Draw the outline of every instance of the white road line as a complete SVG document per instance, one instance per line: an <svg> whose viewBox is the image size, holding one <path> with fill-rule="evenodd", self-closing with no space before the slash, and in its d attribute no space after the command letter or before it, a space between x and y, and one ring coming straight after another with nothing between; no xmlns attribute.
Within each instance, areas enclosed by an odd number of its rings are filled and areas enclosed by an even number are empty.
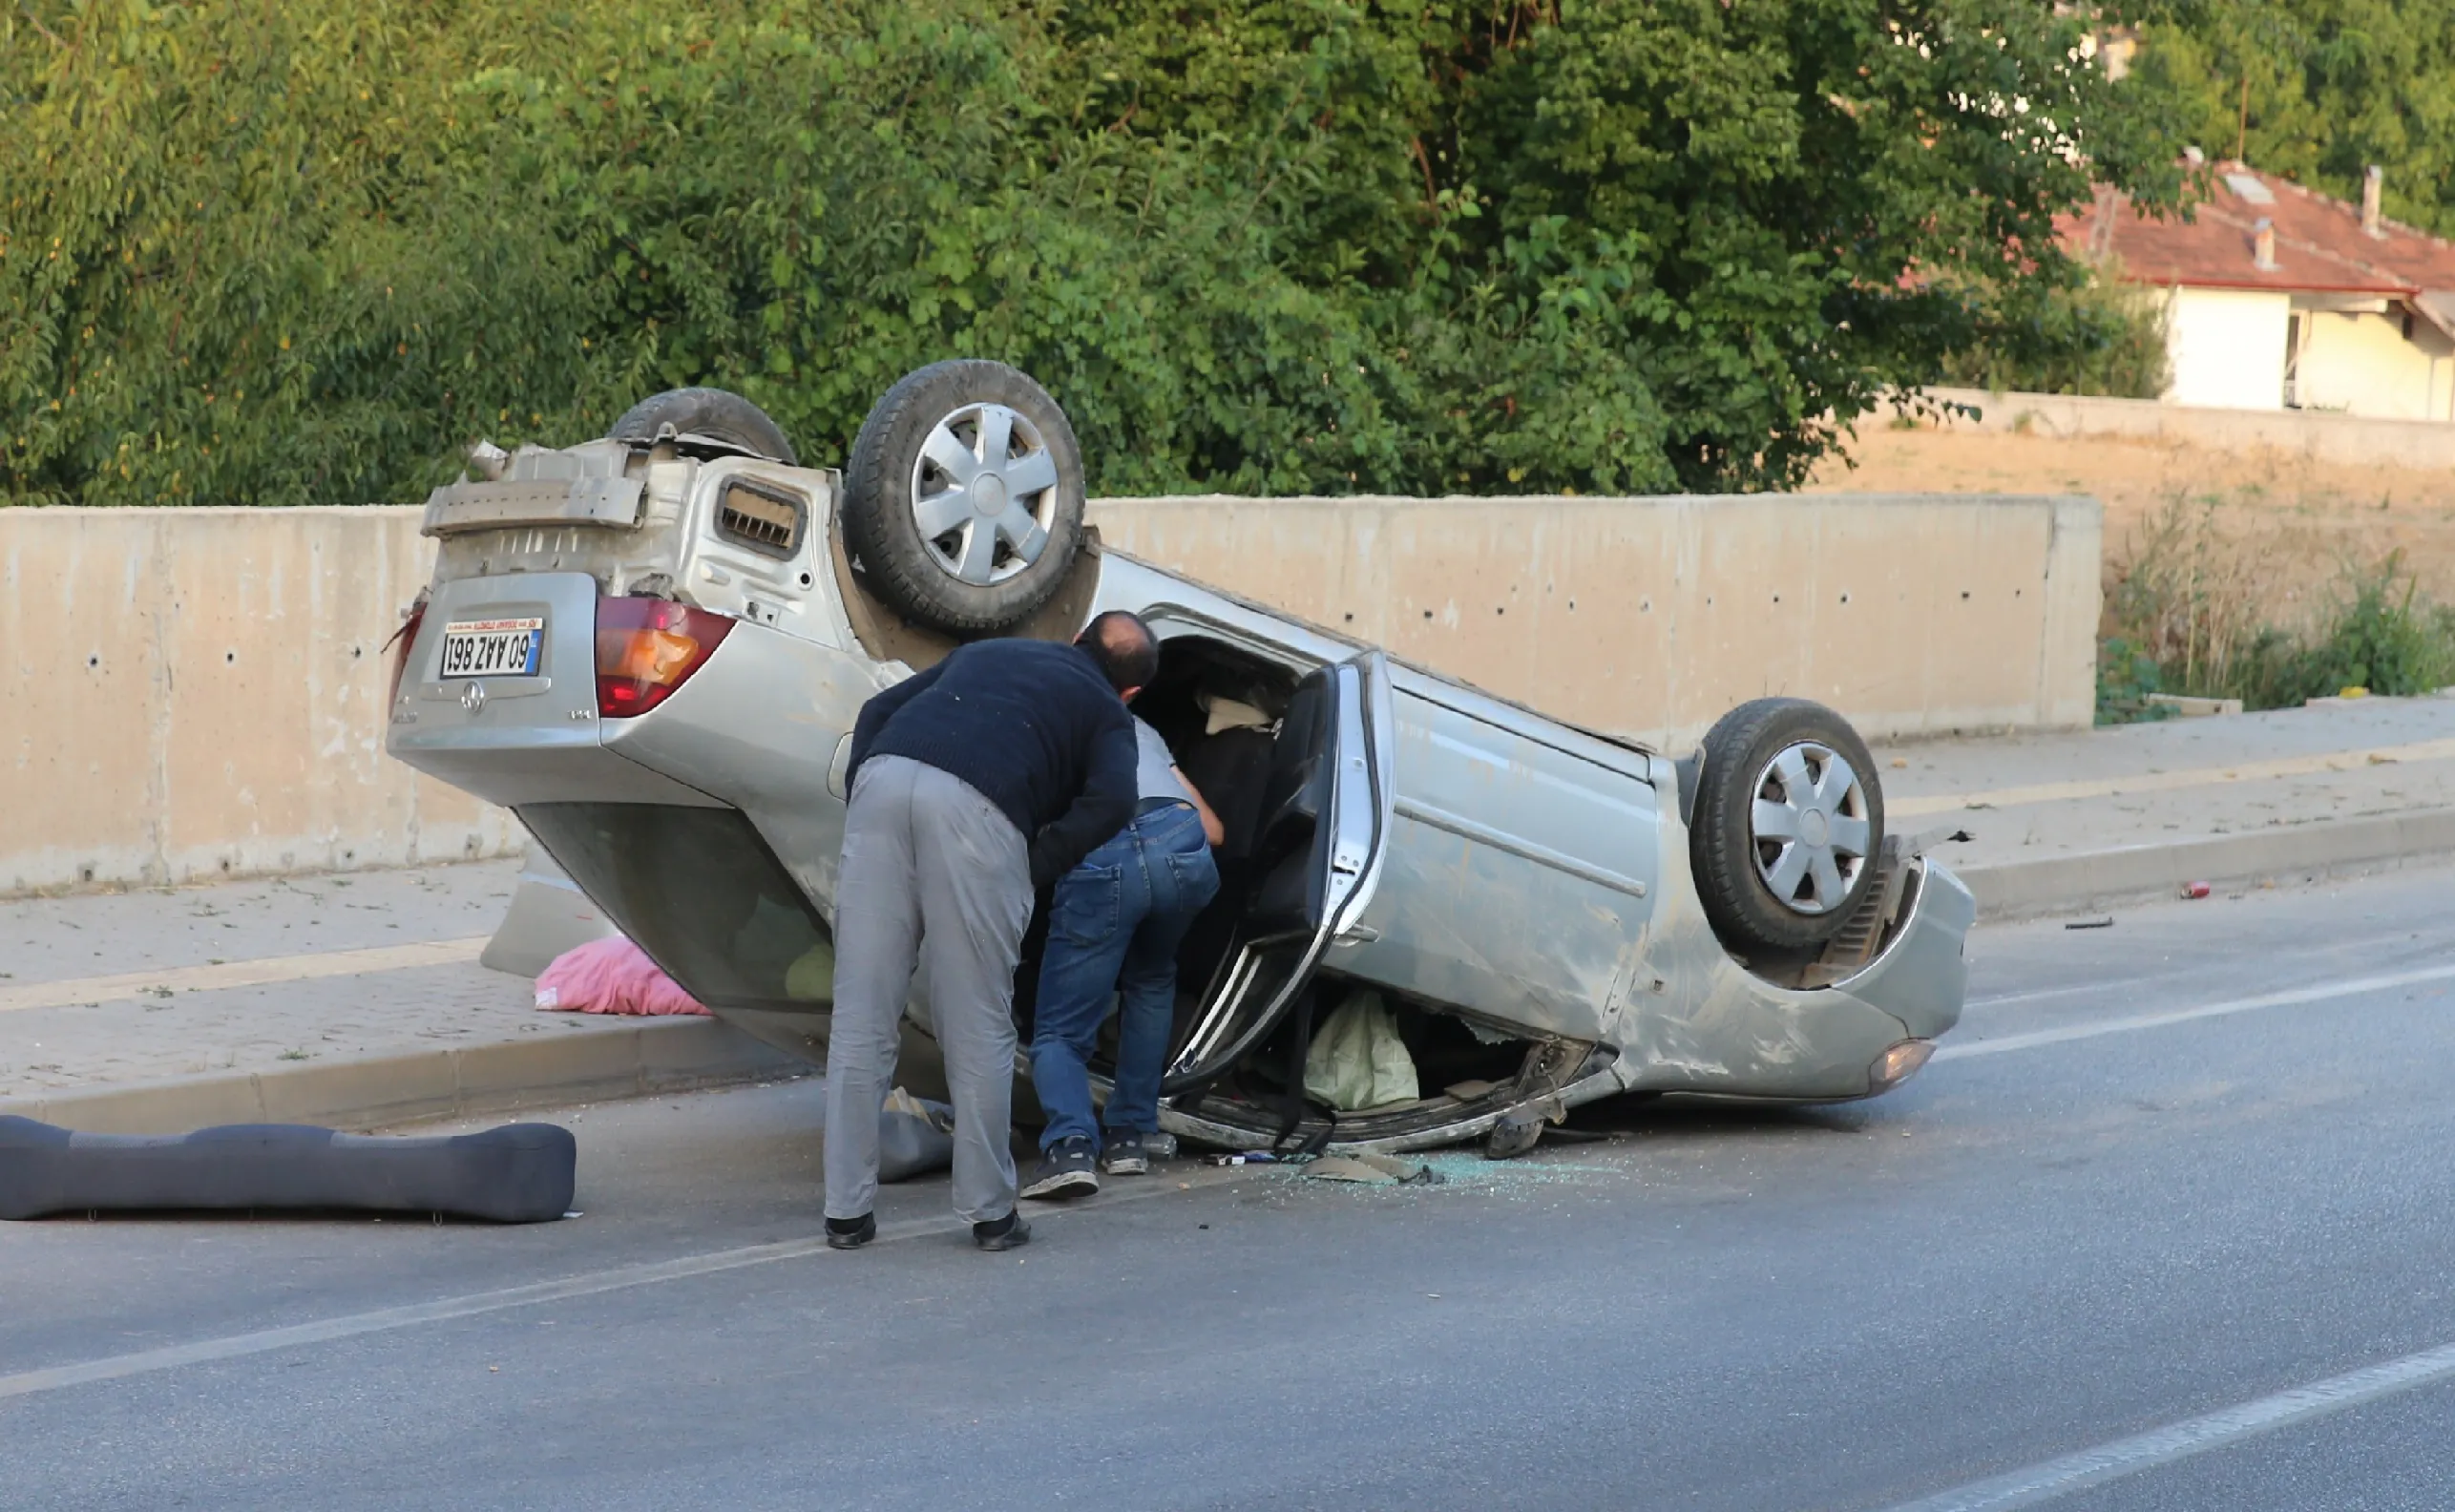
<svg viewBox="0 0 2455 1512"><path fill-rule="evenodd" d="M486 935L225 962L220 964L148 970L0 988L0 1012L58 1007L135 998L152 992L205 991L365 974L475 960L487 943Z"/></svg>
<svg viewBox="0 0 2455 1512"><path fill-rule="evenodd" d="M558 1280L346 1315L318 1321L0 1376L0 1400L174 1369L700 1276L815 1255L826 1250L823 1234L805 1238L739 1248L580 1274ZM1050 1219L1098 1213L1147 1198L1232 1184L1252 1174L1249 1167L1192 1173L1176 1180L1157 1180L1102 1195L1095 1204L1066 1211L1030 1213L1036 1227ZM960 1220L950 1216L880 1225L877 1245L966 1228Z"/></svg>
<svg viewBox="0 0 2455 1512"><path fill-rule="evenodd" d="M1935 1062L2002 1053L2271 1008L2298 1005L2455 978L2455 965L2437 965L2237 998L2176 1010L2122 1017L1986 1040L1947 1042L1931 1057Z"/></svg>
<svg viewBox="0 0 2455 1512"><path fill-rule="evenodd" d="M2352 771L2373 765L2455 759L2455 738L2164 772L2142 772L2099 779L2087 779L1932 796L1887 798L1884 809L1894 819L1960 811L1979 803L1996 808L2249 782L2330 771Z"/></svg>
<svg viewBox="0 0 2455 1512"><path fill-rule="evenodd" d="M2422 942L2411 931L2399 930L2388 934L2350 937L2302 947L2302 957L2320 965L2339 957L2366 958L2382 951L2408 950L2412 955L2455 953L2455 938L2433 937ZM2109 981L2097 979L1966 999L1963 1012L2024 1004L2050 998L2108 992ZM2223 962L2202 961L2124 978L2119 985L2132 989L2197 979Z"/></svg>
<svg viewBox="0 0 2455 1512"><path fill-rule="evenodd" d="M2243 1403L1889 1508L1885 1512L2003 1512L2027 1506L2341 1410L2455 1378L2455 1345L2445 1345Z"/></svg>

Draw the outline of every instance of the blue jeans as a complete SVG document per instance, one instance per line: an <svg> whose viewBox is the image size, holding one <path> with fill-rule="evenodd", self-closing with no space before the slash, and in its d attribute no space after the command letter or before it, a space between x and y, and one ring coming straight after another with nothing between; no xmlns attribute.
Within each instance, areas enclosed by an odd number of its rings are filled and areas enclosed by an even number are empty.
<svg viewBox="0 0 2455 1512"><path fill-rule="evenodd" d="M1031 1055L1034 1086L1048 1120L1040 1141L1043 1150L1071 1136L1099 1142L1086 1064L1114 991L1122 998L1116 1078L1104 1119L1111 1131L1150 1133L1157 1129L1157 1100L1175 1012L1177 950L1191 920L1215 896L1220 879L1195 809L1180 803L1143 813L1058 883L1051 907L1049 936L1042 958Z"/></svg>

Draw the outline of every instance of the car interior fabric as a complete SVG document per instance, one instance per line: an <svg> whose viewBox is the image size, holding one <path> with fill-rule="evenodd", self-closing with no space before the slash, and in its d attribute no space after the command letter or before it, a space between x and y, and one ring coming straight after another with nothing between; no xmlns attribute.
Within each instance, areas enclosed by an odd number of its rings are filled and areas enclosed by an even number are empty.
<svg viewBox="0 0 2455 1512"><path fill-rule="evenodd" d="M1240 728L1265 728L1273 723L1271 717L1254 705L1206 690L1196 701L1206 715L1205 735L1215 736L1227 730Z"/></svg>
<svg viewBox="0 0 2455 1512"><path fill-rule="evenodd" d="M1417 1071L1392 1013L1376 990L1354 989L1319 1027L1311 1040L1303 1067L1303 1088L1307 1097L1339 1112L1363 1111L1418 1100Z"/></svg>
<svg viewBox="0 0 2455 1512"><path fill-rule="evenodd" d="M559 1219L569 1211L576 1182L577 1142L569 1130L549 1124L515 1124L464 1136L364 1137L313 1126L273 1124L215 1126L185 1135L147 1136L75 1132L22 1117L0 1115L0 1218L15 1220L75 1212L170 1210L324 1209L436 1213L509 1224Z"/></svg>

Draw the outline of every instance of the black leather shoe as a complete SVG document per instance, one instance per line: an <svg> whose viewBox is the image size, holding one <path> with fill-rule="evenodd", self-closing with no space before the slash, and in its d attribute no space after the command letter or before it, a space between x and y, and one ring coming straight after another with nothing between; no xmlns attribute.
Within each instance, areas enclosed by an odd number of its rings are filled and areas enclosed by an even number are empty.
<svg viewBox="0 0 2455 1512"><path fill-rule="evenodd" d="M825 1220L826 1241L829 1248L848 1250L865 1246L876 1237L877 1226L873 1213L864 1213L855 1218L844 1219L829 1217Z"/></svg>
<svg viewBox="0 0 2455 1512"><path fill-rule="evenodd" d="M983 1250L1001 1251L1021 1247L1030 1241L1031 1227L1018 1210L1011 1212L1002 1219L976 1224L972 1228L976 1244Z"/></svg>

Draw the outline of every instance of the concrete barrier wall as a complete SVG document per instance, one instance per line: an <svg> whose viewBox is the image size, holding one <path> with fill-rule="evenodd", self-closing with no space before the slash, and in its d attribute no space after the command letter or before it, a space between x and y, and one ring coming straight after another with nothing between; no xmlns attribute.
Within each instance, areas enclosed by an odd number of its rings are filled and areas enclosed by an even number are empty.
<svg viewBox="0 0 2455 1512"><path fill-rule="evenodd" d="M1638 499L1123 499L1096 501L1092 517L1116 545L1593 727L1674 744L1693 737L1732 703L1773 692L1812 696L1837 705L1870 734L2083 725L2091 718L2100 523L2094 500L1821 495ZM383 758L380 723L388 675L382 646L430 569L415 509L0 511L0 892L178 882L246 873L332 870L514 853L524 841L514 821Z"/></svg>
<svg viewBox="0 0 2455 1512"><path fill-rule="evenodd" d="M2102 510L2092 498L1841 494L1578 498L1177 498L1097 500L1090 514L1106 540L1133 554L1390 648L1393 653L1596 729L1673 746L1691 742L1733 704L1768 694L1811 697L1838 707L1871 736L2087 725L2092 719Z"/></svg>
<svg viewBox="0 0 2455 1512"><path fill-rule="evenodd" d="M1945 429L1965 428L1990 431L2025 431L2057 436L2106 435L2185 443L2223 451L2269 450L2328 462L2426 468L2455 468L2455 423L2381 418L2316 410L2259 410L2191 407L2156 401L1940 388L1926 390L1931 397L1979 409L1979 420L1957 417L1944 421ZM1859 421L1860 426L1880 425L1886 410Z"/></svg>
<svg viewBox="0 0 2455 1512"><path fill-rule="evenodd" d="M384 758L380 741L388 677L382 648L432 564L414 509L0 510L0 890L177 882L236 874L344 869L517 852L526 837L511 818Z"/></svg>

